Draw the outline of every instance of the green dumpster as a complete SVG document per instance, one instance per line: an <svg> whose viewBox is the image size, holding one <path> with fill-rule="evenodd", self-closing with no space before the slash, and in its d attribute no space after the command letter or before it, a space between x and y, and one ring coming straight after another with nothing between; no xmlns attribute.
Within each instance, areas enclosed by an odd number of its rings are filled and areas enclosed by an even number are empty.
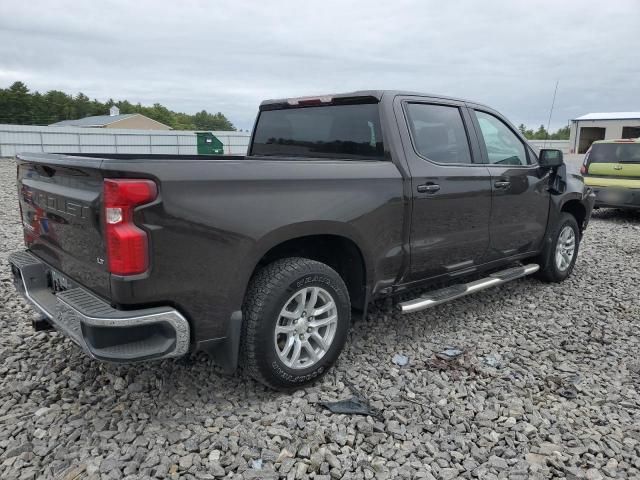
<svg viewBox="0 0 640 480"><path fill-rule="evenodd" d="M223 143L216 137L210 132L196 132L197 138L197 152L199 155L203 155L224 154L224 150Z"/></svg>

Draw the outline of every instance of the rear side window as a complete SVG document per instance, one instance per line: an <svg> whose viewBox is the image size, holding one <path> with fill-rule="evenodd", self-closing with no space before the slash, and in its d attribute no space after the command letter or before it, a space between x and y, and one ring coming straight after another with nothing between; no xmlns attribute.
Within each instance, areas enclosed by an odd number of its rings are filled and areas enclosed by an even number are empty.
<svg viewBox="0 0 640 480"><path fill-rule="evenodd" d="M282 109L262 111L257 124L251 153L252 155L305 157L322 158L384 159L384 148L380 124L378 104L354 104Z"/></svg>
<svg viewBox="0 0 640 480"><path fill-rule="evenodd" d="M462 164L471 163L471 155L466 132L459 108L451 106L411 103L406 106L411 134L416 151L422 156L437 163L451 163Z"/></svg>
<svg viewBox="0 0 640 480"><path fill-rule="evenodd" d="M518 137L506 124L496 117L490 114L479 111L474 111L480 128L482 138L486 147L488 158L490 164L505 165L527 165L527 157L525 147L523 143Z"/></svg>
<svg viewBox="0 0 640 480"><path fill-rule="evenodd" d="M607 144L593 144L588 159L589 163L616 163L623 162L640 163L640 143L611 143Z"/></svg>

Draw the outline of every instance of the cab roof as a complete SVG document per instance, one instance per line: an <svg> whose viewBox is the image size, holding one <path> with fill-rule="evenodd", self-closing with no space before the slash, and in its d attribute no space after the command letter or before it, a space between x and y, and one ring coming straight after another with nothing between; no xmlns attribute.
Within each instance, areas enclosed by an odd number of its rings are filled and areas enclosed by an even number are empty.
<svg viewBox="0 0 640 480"><path fill-rule="evenodd" d="M326 94L276 99L270 99L262 101L260 105L260 109L269 109L278 108L278 106L302 106L312 104L307 102L316 101L329 104L337 100L337 103L347 103L350 101L357 103L363 102L376 103L380 102L384 96L398 96L396 95L426 97L434 99L441 99L467 103L471 103L475 105L480 105L479 103L459 98L441 95L399 90L360 90L351 92Z"/></svg>

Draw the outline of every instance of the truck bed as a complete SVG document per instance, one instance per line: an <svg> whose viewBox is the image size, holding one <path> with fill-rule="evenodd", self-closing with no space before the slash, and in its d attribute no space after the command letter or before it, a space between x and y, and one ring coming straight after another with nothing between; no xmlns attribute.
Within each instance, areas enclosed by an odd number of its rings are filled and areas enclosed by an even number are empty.
<svg viewBox="0 0 640 480"><path fill-rule="evenodd" d="M394 281L403 258L402 243L406 204L403 197L403 178L394 163L362 160L343 161L328 159L309 160L281 157L103 154L18 154L18 181L27 248L54 268L66 274L70 280L87 288L112 305L122 309L146 308L170 303L195 321L195 342L225 337L227 321L233 312L240 309L247 283L260 258L283 239L318 234L346 236L364 246L365 254L375 260L371 264L387 282ZM104 178L152 179L158 187L158 197L153 203L136 208L136 222L149 236L149 270L143 274L126 277L110 274L106 267L102 191Z"/></svg>

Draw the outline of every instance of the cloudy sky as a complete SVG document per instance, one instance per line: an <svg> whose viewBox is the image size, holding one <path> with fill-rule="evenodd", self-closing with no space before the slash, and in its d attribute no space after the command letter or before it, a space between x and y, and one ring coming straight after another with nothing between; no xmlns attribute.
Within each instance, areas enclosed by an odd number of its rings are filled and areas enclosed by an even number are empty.
<svg viewBox="0 0 640 480"><path fill-rule="evenodd" d="M251 128L260 99L365 89L404 89L463 97L488 104L506 114L515 124L546 125L556 79L560 81L551 129L565 125L567 120L588 112L640 110L640 0L507 1L487 0L445 1L407 0L381 1L240 1L82 1L0 0L0 87L21 79L33 90L59 89L69 93L81 92L101 100L112 98L147 104L158 102L178 111L223 111L238 128Z"/></svg>

